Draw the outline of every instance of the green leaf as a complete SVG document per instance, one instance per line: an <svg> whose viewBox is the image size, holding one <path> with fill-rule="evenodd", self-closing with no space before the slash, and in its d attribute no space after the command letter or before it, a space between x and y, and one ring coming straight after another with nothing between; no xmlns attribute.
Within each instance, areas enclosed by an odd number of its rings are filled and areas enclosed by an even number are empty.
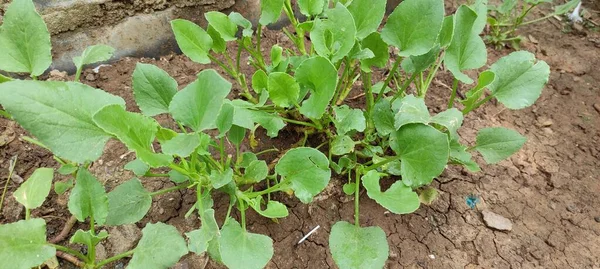
<svg viewBox="0 0 600 269"><path fill-rule="evenodd" d="M239 165L240 167L245 168L249 167L251 163L258 160L258 158L255 153L249 152L244 152L243 154L242 152L242 157L240 162Z"/></svg>
<svg viewBox="0 0 600 269"><path fill-rule="evenodd" d="M505 15L509 13L514 10L514 9L518 3L518 1L516 0L505 0L495 10L504 15Z"/></svg>
<svg viewBox="0 0 600 269"><path fill-rule="evenodd" d="M476 144L475 149L481 153L485 161L489 164L495 164L509 157L521 149L527 139L516 131L509 129L498 127L493 128L485 128L479 131L476 138Z"/></svg>
<svg viewBox="0 0 600 269"><path fill-rule="evenodd" d="M136 178L133 178L119 185L108 194L108 214L106 224L113 226L136 223L142 219L150 209L152 202L152 195L143 186L140 180Z"/></svg>
<svg viewBox="0 0 600 269"><path fill-rule="evenodd" d="M103 230L98 233L98 235L94 235L91 231L84 231L80 229L75 232L75 234L71 237L70 242L72 244L77 243L87 245L85 246L89 246L91 245L95 246L101 241L109 236L107 231Z"/></svg>
<svg viewBox="0 0 600 269"><path fill-rule="evenodd" d="M209 246L209 242L216 237L219 232L219 228L214 215L215 213L213 209L208 209L201 214L202 225L200 229L194 230L185 234L189 238L188 249L198 255L206 252Z"/></svg>
<svg viewBox="0 0 600 269"><path fill-rule="evenodd" d="M228 103L224 103L218 116L216 120L216 125L220 135L218 136L220 137L224 136L229 130L233 124L234 118L235 108L232 104L227 102Z"/></svg>
<svg viewBox="0 0 600 269"><path fill-rule="evenodd" d="M283 218L288 216L288 210L286 206L282 203L276 201L270 200L267 204L266 209L262 210L262 196L259 196L254 199L250 200L249 204L256 212L265 217L270 218Z"/></svg>
<svg viewBox="0 0 600 269"><path fill-rule="evenodd" d="M304 203L310 203L313 197L325 189L330 180L331 174L329 167L329 162L326 156L318 150L311 148L299 147L290 150L281 158L275 167L276 173L282 176L285 180L290 182L290 186L297 198Z"/></svg>
<svg viewBox="0 0 600 269"><path fill-rule="evenodd" d="M394 117L395 121L394 126L396 130L400 129L404 125L412 123L420 123L427 124L430 120L430 115L427 106L422 98L416 97L411 94L405 97L398 102L394 102L394 111L397 111Z"/></svg>
<svg viewBox="0 0 600 269"><path fill-rule="evenodd" d="M164 143L169 140L173 139L178 133L170 129L159 127L157 132L156 134L156 138L161 144Z"/></svg>
<svg viewBox="0 0 600 269"><path fill-rule="evenodd" d="M430 126L421 124L410 124L404 126L390 136L390 146L401 158L401 166L402 182L406 185L412 187L417 187L431 183L434 177L439 176L445 168L449 158L449 144L447 135Z"/></svg>
<svg viewBox="0 0 600 269"><path fill-rule="evenodd" d="M67 163L68 164L61 165L61 166L57 171L59 174L64 175L69 175L75 172L79 167L73 164Z"/></svg>
<svg viewBox="0 0 600 269"><path fill-rule="evenodd" d="M454 15L450 15L445 17L442 26L442 28L438 37L438 39L440 47L445 47L449 46L452 41L454 32Z"/></svg>
<svg viewBox="0 0 600 269"><path fill-rule="evenodd" d="M149 223L142 231L142 237L134 251L132 259L130 260L127 268L132 269L159 269L168 268L172 266L183 256L188 253L188 251L185 240L181 236L175 227L162 223L157 223L153 224Z"/></svg>
<svg viewBox="0 0 600 269"><path fill-rule="evenodd" d="M268 167L265 161L260 160L257 160L250 162L248 166L245 169L243 178L245 183L255 183L259 182L263 180L267 177L268 173Z"/></svg>
<svg viewBox="0 0 600 269"><path fill-rule="evenodd" d="M420 73L427 69L430 66L435 63L438 58L440 50L440 46L436 45L428 52L422 55L415 56L411 56L406 58L401 62L401 66L405 72L413 74L416 73Z"/></svg>
<svg viewBox="0 0 600 269"><path fill-rule="evenodd" d="M296 70L295 77L301 87L309 89L311 94L309 98L303 102L300 108L300 113L312 119L318 119L322 117L335 93L337 84L338 72L330 61L325 58L317 56L303 61Z"/></svg>
<svg viewBox="0 0 600 269"><path fill-rule="evenodd" d="M517 51L501 58L489 68L496 74L496 80L488 86L494 97L509 109L519 109L531 106L540 96L544 86L548 81L550 73L550 67L543 61L536 61L534 54L526 51Z"/></svg>
<svg viewBox="0 0 600 269"><path fill-rule="evenodd" d="M134 159L136 160L131 161L124 166L124 169L131 171L137 176L144 176L150 169L150 168L146 163L139 159Z"/></svg>
<svg viewBox="0 0 600 269"><path fill-rule="evenodd" d="M387 0L353 0L348 6L348 10L352 15L354 19L356 27L356 37L359 39L363 39L372 33L376 32L384 17L386 8Z"/></svg>
<svg viewBox="0 0 600 269"><path fill-rule="evenodd" d="M0 69L10 72L24 72L29 73L33 76L38 76L44 73L51 64L52 60L50 34L42 18L36 11L32 0L13 0L6 10L0 30L0 65Z"/></svg>
<svg viewBox="0 0 600 269"><path fill-rule="evenodd" d="M266 73L263 70L259 69L254 74L252 78L252 86L253 90L257 93L260 93L268 88L268 77Z"/></svg>
<svg viewBox="0 0 600 269"><path fill-rule="evenodd" d="M162 151L166 154L185 158L191 155L200 144L200 135L196 133L190 133L188 134L178 134L177 136L161 145Z"/></svg>
<svg viewBox="0 0 600 269"><path fill-rule="evenodd" d="M495 73L489 70L487 70L479 74L478 82L477 86L465 93L466 99L460 101L465 106L465 110L469 110L473 108L481 98L484 92L484 88L488 87L492 83L495 81L496 77Z"/></svg>
<svg viewBox="0 0 600 269"><path fill-rule="evenodd" d="M181 19L176 19L171 21L171 26L175 36L178 45L182 52L193 61L202 64L209 64L211 61L208 55L211 48L213 48L213 37L203 29L201 27L190 21Z"/></svg>
<svg viewBox="0 0 600 269"><path fill-rule="evenodd" d="M168 108L174 95L177 93L178 85L176 81L166 72L156 66L149 64L137 63L133 75L133 90L136 102L143 114L149 116L154 116L160 114L169 112Z"/></svg>
<svg viewBox="0 0 600 269"><path fill-rule="evenodd" d="M564 14L575 8L579 3L582 0L572 0L564 4L556 6L554 6L554 14L559 15Z"/></svg>
<svg viewBox="0 0 600 269"><path fill-rule="evenodd" d="M55 182L54 185L54 189L57 194L60 195L64 194L66 191L74 186L74 182L73 178L69 178L69 179L63 182Z"/></svg>
<svg viewBox="0 0 600 269"><path fill-rule="evenodd" d="M87 47L81 56L74 57L73 62L76 68L79 69L86 65L90 64L109 60L113 55L115 49L109 46L100 44L101 45L95 45Z"/></svg>
<svg viewBox="0 0 600 269"><path fill-rule="evenodd" d="M444 59L445 66L451 71L455 78L465 83L470 84L474 81L463 73L464 70L476 69L485 65L487 58L487 52L485 44L479 34L473 31L477 17L477 13L467 6L461 5L455 15L455 26L452 41L446 52Z"/></svg>
<svg viewBox="0 0 600 269"><path fill-rule="evenodd" d="M183 183L189 181L189 179L186 175L182 174L181 173L174 170L172 170L168 172L169 177L171 181L178 184Z"/></svg>
<svg viewBox="0 0 600 269"><path fill-rule="evenodd" d="M350 137L346 135L341 135L343 136L336 136L331 142L331 147L330 152L334 155L344 155L346 154L354 151L355 144L351 137Z"/></svg>
<svg viewBox="0 0 600 269"><path fill-rule="evenodd" d="M272 66L277 66L282 61L283 55L283 48L276 44L272 46L270 56L271 56Z"/></svg>
<svg viewBox="0 0 600 269"><path fill-rule="evenodd" d="M373 111L373 119L375 127L379 135L386 136L397 130L394 126L395 122L394 115L391 109L390 101L382 97L375 105Z"/></svg>
<svg viewBox="0 0 600 269"><path fill-rule="evenodd" d="M481 170L478 164L472 160L472 156L470 152L467 152L467 147L462 145L455 139L450 141L450 160L457 163L461 164L471 172L477 172L481 171Z"/></svg>
<svg viewBox="0 0 600 269"><path fill-rule="evenodd" d="M447 129L451 137L458 137L457 131L461 126L463 122L463 114L459 110L455 108L451 108L440 113L431 118L431 122L437 124L441 125Z"/></svg>
<svg viewBox="0 0 600 269"><path fill-rule="evenodd" d="M477 19L476 19L472 29L473 34L480 35L484 29L487 23L488 15L488 0L475 0L475 3L469 7L477 13ZM455 20L456 22L456 17Z"/></svg>
<svg viewBox="0 0 600 269"><path fill-rule="evenodd" d="M426 189L422 191L419 195L419 199L421 203L428 205L430 205L437 199L439 195L438 191L434 188L426 188Z"/></svg>
<svg viewBox="0 0 600 269"><path fill-rule="evenodd" d="M215 28L210 25L208 25L207 30L206 30L212 40L212 50L215 52L220 53L225 53L227 46L226 42L227 43L215 29ZM207 56L209 52L207 50Z"/></svg>
<svg viewBox="0 0 600 269"><path fill-rule="evenodd" d="M375 32L365 38L362 42L363 49L368 49L374 53L374 57L367 59L361 59L361 68L366 72L371 72L370 68L373 66L377 67L382 68L386 66L389 59L389 49L388 45L384 42L379 33Z"/></svg>
<svg viewBox="0 0 600 269"><path fill-rule="evenodd" d="M281 14L284 4L284 0L260 0L261 8L261 15L259 21L260 25L268 25L277 22Z"/></svg>
<svg viewBox="0 0 600 269"><path fill-rule="evenodd" d="M346 105L343 105L338 107L334 107L335 117L334 124L336 128L339 135L343 135L353 130L355 130L359 132L363 132L366 128L366 121L363 112L359 109L352 109Z"/></svg>
<svg viewBox="0 0 600 269"><path fill-rule="evenodd" d="M346 195L351 195L355 193L356 189L356 183L347 183L343 185L343 190Z"/></svg>
<svg viewBox="0 0 600 269"><path fill-rule="evenodd" d="M21 184L17 190L12 194L18 202L23 205L28 209L33 209L41 206L45 200L49 193L51 188L53 177L54 172L52 168L37 168L32 174L25 182Z"/></svg>
<svg viewBox="0 0 600 269"><path fill-rule="evenodd" d="M238 27L228 16L223 13L216 11L211 11L204 13L204 15L209 24L220 34L221 38L227 42L237 40L236 35Z"/></svg>
<svg viewBox="0 0 600 269"><path fill-rule="evenodd" d="M239 223L232 219L228 219L226 224L222 227L221 234L218 240L221 257L224 264L231 269L260 269L265 267L273 255L272 239L264 235L250 233L241 228Z"/></svg>
<svg viewBox="0 0 600 269"><path fill-rule="evenodd" d="M269 95L273 103L278 106L283 107L289 107L295 104L298 98L300 90L300 87L296 81L293 77L286 73L280 72L275 72L268 75L268 87Z"/></svg>
<svg viewBox="0 0 600 269"><path fill-rule="evenodd" d="M228 17L234 23L239 26L243 28L243 32L242 33L244 37L252 37L253 33L252 24L249 20L243 17L243 15L237 12L231 12Z"/></svg>
<svg viewBox="0 0 600 269"><path fill-rule="evenodd" d="M325 5L325 3L329 1L330 0L298 0L297 2L301 13L306 16L315 16L321 14Z"/></svg>
<svg viewBox="0 0 600 269"><path fill-rule="evenodd" d="M267 135L272 138L278 136L278 132L286 126L285 122L282 119L277 113L269 113L265 111L251 111L252 120L256 122L261 126L267 130Z"/></svg>
<svg viewBox="0 0 600 269"><path fill-rule="evenodd" d="M153 119L144 115L126 111L121 105L111 105L105 107L96 113L93 118L95 123L107 132L115 136L131 150L136 152L137 157L152 167L160 167L167 166L174 160L171 156L154 152L152 146L156 134L159 127L158 123Z"/></svg>
<svg viewBox="0 0 600 269"><path fill-rule="evenodd" d="M310 33L311 40L318 55L331 59L331 62L336 63L348 54L354 46L356 34L356 27L352 15L344 5L340 3L338 3L335 8L326 10L325 13L328 19L316 19L313 30Z"/></svg>
<svg viewBox="0 0 600 269"><path fill-rule="evenodd" d="M399 56L405 57L413 55L420 55L429 51L435 44L441 29L444 16L444 0L406 0L399 4L389 17L381 33L382 37L385 42L398 48L399 50Z"/></svg>
<svg viewBox="0 0 600 269"><path fill-rule="evenodd" d="M214 170L212 171L209 178L212 185L215 189L218 189L226 185L233 180L233 171L231 168L227 168L225 172Z"/></svg>
<svg viewBox="0 0 600 269"><path fill-rule="evenodd" d="M237 146L240 146L242 141L244 140L246 133L246 129L243 128L236 125L233 125L229 132L228 132L227 136L231 143L232 143Z"/></svg>
<svg viewBox="0 0 600 269"><path fill-rule="evenodd" d="M92 117L99 109L107 105L116 104L126 106L122 98L109 94L101 90L92 88L83 84L71 82L55 82L21 81L16 80L0 84L0 103L13 117L16 121L45 145L57 156L78 163L83 163L93 161L99 158L110 135L100 128L93 122Z"/></svg>
<svg viewBox="0 0 600 269"><path fill-rule="evenodd" d="M169 110L175 120L179 121L196 131L202 131L212 127L218 115L224 100L231 90L232 84L223 78L213 69L208 69L199 73L197 80L187 86L175 95L170 105Z"/></svg>
<svg viewBox="0 0 600 269"><path fill-rule="evenodd" d="M334 260L339 268L350 269L379 269L384 267L389 255L389 248L385 232L379 227L375 226L371 227L359 227L344 221L339 221L332 226L329 240L330 250Z"/></svg>
<svg viewBox="0 0 600 269"><path fill-rule="evenodd" d="M76 183L69 197L68 206L69 211L76 217L78 221L83 222L89 217L93 217L97 225L103 225L107 218L109 208L108 199L103 186L87 169L79 169L77 174Z"/></svg>
<svg viewBox="0 0 600 269"><path fill-rule="evenodd" d="M55 256L55 248L47 244L46 239L46 222L42 219L31 219L29 220L23 220L13 223L0 225L0 258L2 262L1 268L12 269L27 269L39 266L49 259Z"/></svg>
<svg viewBox="0 0 600 269"><path fill-rule="evenodd" d="M411 187L407 186L401 181L397 181L391 185L389 189L382 193L379 181L380 181L380 175L374 169L365 174L362 178L363 185L367 191L367 195L388 210L396 214L408 214L414 212L419 208L420 204L419 196L413 191Z"/></svg>

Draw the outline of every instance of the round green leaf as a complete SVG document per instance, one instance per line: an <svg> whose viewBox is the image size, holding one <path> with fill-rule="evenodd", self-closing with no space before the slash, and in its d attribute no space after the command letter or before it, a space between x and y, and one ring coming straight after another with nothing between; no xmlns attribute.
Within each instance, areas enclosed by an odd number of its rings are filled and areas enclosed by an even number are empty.
<svg viewBox="0 0 600 269"><path fill-rule="evenodd" d="M48 195L50 191L52 183L53 177L54 172L52 168L37 168L34 172L13 194L16 200L23 205L28 209L33 209L41 206Z"/></svg>
<svg viewBox="0 0 600 269"><path fill-rule="evenodd" d="M283 218L288 216L288 210L286 206L282 203L272 200L267 202L266 209L262 210L262 196L258 196L249 203L249 204L256 212L265 217L270 218Z"/></svg>
<svg viewBox="0 0 600 269"><path fill-rule="evenodd" d="M47 244L46 239L46 222L42 219L32 219L28 220L23 220L13 223L0 225L0 259L2 262L1 268L12 269L27 269L35 267L42 264L47 260L55 256L55 249Z"/></svg>
<svg viewBox="0 0 600 269"><path fill-rule="evenodd" d="M200 229L194 230L186 234L189 240L188 246L189 250L193 252L198 255L202 254L204 252L208 249L210 241L218 235L219 229L218 225L214 216L214 209L208 209L201 214L202 225Z"/></svg>
<svg viewBox="0 0 600 269"><path fill-rule="evenodd" d="M209 52L213 45L213 41L210 35L203 29L201 27L190 21L181 19L176 19L171 21L171 26L179 47L183 53L193 61L202 64L207 64L211 62L208 56Z"/></svg>
<svg viewBox="0 0 600 269"><path fill-rule="evenodd" d="M331 148L330 150L333 155L344 155L353 151L354 151L355 143L352 139L352 138L346 135L342 135L344 136L336 136L331 142Z"/></svg>
<svg viewBox="0 0 600 269"><path fill-rule="evenodd" d="M362 67L365 72L370 72L371 70L370 68L373 66L381 68L385 67L389 59L389 46L384 42L379 33L375 32L368 36L362 41L362 45L363 49L368 49L374 53L374 57L366 59L362 59L361 62Z"/></svg>
<svg viewBox="0 0 600 269"><path fill-rule="evenodd" d="M284 178L283 180L288 181L295 194L303 203L307 203L311 202L313 197L325 189L330 180L331 174L329 167L329 162L326 156L318 150L311 148L300 147L289 150L279 161L275 167L275 171Z"/></svg>
<svg viewBox="0 0 600 269"><path fill-rule="evenodd" d="M300 90L300 86L293 77L286 73L280 72L275 72L268 75L268 87L269 95L274 104L281 107L289 107L295 104L298 98Z"/></svg>
<svg viewBox="0 0 600 269"><path fill-rule="evenodd" d="M281 14L284 4L284 0L260 0L261 8L261 15L259 21L260 25L268 25L277 22Z"/></svg>
<svg viewBox="0 0 600 269"><path fill-rule="evenodd" d="M150 208L152 203L152 198L149 192L144 188L139 179L134 178L118 186L108 194L108 214L106 224L114 226L135 223L141 220L146 214Z"/></svg>
<svg viewBox="0 0 600 269"><path fill-rule="evenodd" d="M149 116L153 116L164 113L168 113L168 108L173 96L178 92L178 84L168 73L154 65L149 64L137 63L136 67L133 74L133 89L135 100L143 114Z"/></svg>
<svg viewBox="0 0 600 269"><path fill-rule="evenodd" d="M329 1L327 0L298 0L297 2L301 13L306 16L313 16L321 14L323 12L324 4L325 6L325 1Z"/></svg>
<svg viewBox="0 0 600 269"><path fill-rule="evenodd" d="M219 246L219 251L223 262L229 269L260 269L265 267L273 255L273 244L272 239L264 235L250 233L244 230L237 221L230 218L222 228L221 235L218 240Z"/></svg>
<svg viewBox="0 0 600 269"><path fill-rule="evenodd" d="M171 267L183 256L189 252L185 241L181 236L175 227L162 223L149 223L142 231L142 237L134 251L132 259L130 260L127 268L132 269L162 269Z"/></svg>
<svg viewBox="0 0 600 269"><path fill-rule="evenodd" d="M379 185L380 176L374 169L365 174L362 178L363 185L367 191L369 197L390 211L396 214L408 214L414 212L419 208L420 202L418 194L409 187L405 185L402 181L397 181L391 185L389 189L384 192L381 192L380 183Z"/></svg>
<svg viewBox="0 0 600 269"><path fill-rule="evenodd" d="M407 124L416 123L420 123L427 124L431 118L427 107L423 98L416 97L411 94L405 97L398 102L393 103L393 107L394 111L397 111L394 118L394 125L397 131L403 126Z"/></svg>
<svg viewBox="0 0 600 269"><path fill-rule="evenodd" d="M105 45L94 45L86 48L82 55L73 58L74 65L78 68L80 68L84 65L105 61L109 60L112 56L115 50L115 49L109 46Z"/></svg>
<svg viewBox="0 0 600 269"><path fill-rule="evenodd" d="M372 33L376 31L381 23L385 14L387 0L353 0L348 7L348 10L352 15L354 19L356 27L356 35L358 39L363 39Z"/></svg>
<svg viewBox="0 0 600 269"><path fill-rule="evenodd" d="M523 146L527 139L517 132L517 131L500 127L493 128L485 128L479 131L476 138L476 145L475 149L481 153L487 163L494 164L509 157L516 152Z"/></svg>
<svg viewBox="0 0 600 269"><path fill-rule="evenodd" d="M338 107L334 107L335 116L334 125L336 126L337 132L340 136L354 130L361 132L366 129L366 120L363 111L359 109L353 109L345 105L343 105Z"/></svg>
<svg viewBox="0 0 600 269"><path fill-rule="evenodd" d="M338 3L335 8L326 10L327 19L316 19L315 22L314 27L310 34L311 40L318 55L331 59L331 62L336 63L348 54L352 49L355 43L356 31L356 26L352 15L344 5L340 3Z"/></svg>
<svg viewBox="0 0 600 269"><path fill-rule="evenodd" d="M295 77L299 84L304 88L308 88L310 91L310 96L307 100L303 102L299 112L312 119L319 119L325 112L329 104L335 93L337 84L338 72L330 61L325 58L317 56L303 61L296 70Z"/></svg>
<svg viewBox="0 0 600 269"><path fill-rule="evenodd" d="M209 24L216 30L225 41L232 41L237 39L236 34L238 29L238 25L233 22L228 16L223 13L216 11L205 12L204 15Z"/></svg>
<svg viewBox="0 0 600 269"><path fill-rule="evenodd" d="M385 232L379 227L359 227L344 221L340 221L332 226L329 241L330 248L334 261L339 268L348 269L379 269L383 268L389 255L389 248Z"/></svg>

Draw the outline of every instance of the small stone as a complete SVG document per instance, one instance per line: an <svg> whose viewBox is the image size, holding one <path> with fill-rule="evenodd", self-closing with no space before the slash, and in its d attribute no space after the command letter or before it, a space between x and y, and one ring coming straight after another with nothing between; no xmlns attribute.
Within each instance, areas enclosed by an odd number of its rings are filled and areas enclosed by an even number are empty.
<svg viewBox="0 0 600 269"><path fill-rule="evenodd" d="M600 216L598 216L593 219L598 223L600 223Z"/></svg>
<svg viewBox="0 0 600 269"><path fill-rule="evenodd" d="M569 212L574 213L576 213L578 210L577 206L573 204L571 204L566 207L566 208Z"/></svg>
<svg viewBox="0 0 600 269"><path fill-rule="evenodd" d="M533 43L536 44L538 44L539 43L537 39L531 35L528 35L529 40Z"/></svg>
<svg viewBox="0 0 600 269"><path fill-rule="evenodd" d="M498 230L503 231L511 231L512 229L512 222L508 219L502 216L497 214L490 211L484 210L482 213L484 221L487 227Z"/></svg>
<svg viewBox="0 0 600 269"><path fill-rule="evenodd" d="M600 113L600 103L595 103L593 106L595 110L599 113Z"/></svg>
<svg viewBox="0 0 600 269"><path fill-rule="evenodd" d="M49 74L48 81L66 81L68 76L67 72L56 70L51 70Z"/></svg>
<svg viewBox="0 0 600 269"><path fill-rule="evenodd" d="M96 80L96 76L94 74L90 73L86 75L85 79L88 81L94 81Z"/></svg>

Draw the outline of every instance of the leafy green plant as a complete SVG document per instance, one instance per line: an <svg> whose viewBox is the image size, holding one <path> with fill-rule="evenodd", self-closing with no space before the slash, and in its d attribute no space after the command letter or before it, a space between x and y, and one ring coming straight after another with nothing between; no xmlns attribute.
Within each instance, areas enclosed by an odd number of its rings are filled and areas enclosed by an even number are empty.
<svg viewBox="0 0 600 269"><path fill-rule="evenodd" d="M479 74L476 85L472 76L487 63L487 51L481 35L487 20L487 0L478 0L472 6L461 5L455 14L446 16L443 0L404 0L394 11L381 29L387 0L328 1L324 0L297 0L297 6L307 20L299 21L290 0L262 0L262 14L255 32L250 22L237 13L206 12L206 29L186 20L173 20L171 24L180 49L193 61L203 64L215 62L240 86L240 99L229 100L233 85L211 69L200 71L196 80L178 91L178 83L164 71L153 65L138 64L133 75L133 92L141 113L128 112L121 98L76 82L48 82L11 80L0 84L0 103L10 115L36 138L28 140L52 151L62 166L58 171L73 176L73 180L54 185L58 193L72 188L68 208L79 221L90 219L90 231L81 231L73 242L86 244L91 251L86 255L74 252L90 269L133 254L129 266L133 268L167 268L189 251L199 254L205 253L230 268L263 268L273 256L272 239L247 231L245 211L251 208L266 218L282 218L288 215L287 206L270 198L275 191L293 193L301 202L308 203L328 185L332 169L341 180L348 179L342 190L355 198L354 223L340 221L331 227L329 246L334 260L340 268L383 268L390 250L384 231L377 226L363 227L360 222L360 196L362 187L368 196L393 213L408 214L433 201L438 193L428 185L449 165L461 165L473 172L481 170L472 155L478 151L486 163L493 164L509 157L523 146L525 138L516 131L495 127L480 129L473 146L462 145L459 132L465 116L494 98L509 109L521 109L532 105L536 101L549 77L549 66L530 53L521 51L505 56ZM200 228L186 233L187 244L174 228L165 224L150 224L143 230L160 237L144 236L136 248L104 261L95 261L93 247L108 235L95 232L95 226L129 224L141 220L149 210L153 197L185 188L196 190L197 199L186 215L196 214L203 221ZM117 186L109 194L85 168L101 156L105 143L111 138L119 140L136 154L136 159L124 167L139 176ZM257 127L264 128L268 136L275 137L287 124L295 125L305 138L283 152L272 171L259 153L239 150L246 136L252 148ZM425 99L443 65L453 76L447 109L432 116ZM294 48L272 47L268 58L262 55L262 28L278 20L282 10L292 25L282 30L294 44ZM111 49L93 46L75 61L79 75L84 64L107 59ZM220 223L215 218L211 194L221 192L230 196L227 217ZM143 177L168 177L175 186L151 192L143 188ZM346 102L353 88L363 90L364 106L351 108ZM39 236L39 247L22 255L30 255L63 247L45 243L45 237ZM9 224L0 227L6 231L5 237L16 244L28 235L11 232ZM35 13L29 0L15 0L10 8ZM151 117L166 113L177 127L169 129ZM316 133L327 139L314 148L306 147L307 137ZM2 27L0 35L15 35L17 42L22 34ZM242 70L242 63L256 68L250 79ZM389 70L381 81L374 81L373 72ZM36 37L27 49L42 45L45 38ZM6 71L42 74L28 69L13 68ZM239 221L230 217L234 206L240 211ZM394 182L382 192L381 180ZM39 26L38 19L19 23ZM225 153L228 142L234 147L233 153ZM23 55L34 55L31 50L25 49ZM8 11L4 24L12 21ZM161 257L158 265L152 257Z"/></svg>
<svg viewBox="0 0 600 269"><path fill-rule="evenodd" d="M523 38L516 33L519 27L530 24L540 22L555 16L563 15L576 7L582 1L578 0L571 0L564 4L554 6L554 11L546 15L536 19L526 20L529 14L539 6L543 4L552 4L553 0L525 0L521 1L515 0L503 0L499 5L489 5L489 16L487 22L490 27L489 35L486 36L486 41L498 48L509 45L518 50L520 42Z"/></svg>

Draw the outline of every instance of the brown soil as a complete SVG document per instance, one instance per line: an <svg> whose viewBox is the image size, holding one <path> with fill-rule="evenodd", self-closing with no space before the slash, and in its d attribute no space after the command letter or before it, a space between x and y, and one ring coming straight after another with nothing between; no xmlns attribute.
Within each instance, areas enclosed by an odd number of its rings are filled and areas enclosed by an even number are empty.
<svg viewBox="0 0 600 269"><path fill-rule="evenodd" d="M423 206L413 215L393 215L363 194L361 198L361 223L365 226L379 225L387 234L391 252L386 268L600 268L600 115L600 75L595 67L600 66L600 34L590 31L563 33L552 24L546 22L523 29L521 33L529 39L522 46L550 64L552 72L549 84L535 105L523 110L511 111L500 105L489 104L468 116L460 132L464 142L473 144L476 131L484 127L499 126L515 128L529 139L525 147L513 157L494 166L483 166L480 173L470 173L458 167L450 167L432 184L442 195L430 206ZM290 207L290 216L276 223L248 210L248 230L268 235L274 239L275 256L266 268L336 268L327 247L330 227L339 220L351 221L353 217L353 202L341 192L342 180L333 179L329 187L310 205L305 205L293 198L279 193L275 198ZM103 67L97 75L88 69L82 77L83 82L123 97L129 110L136 111L131 88L131 76L137 62L155 63L176 79L182 87L193 81L200 70L214 66L202 66L191 62L183 56L172 55L156 59L123 59L109 67ZM184 215L194 202L195 196L191 191L180 191L156 198L148 216L136 226L109 230L120 235L102 245L107 256L124 246L133 246L135 236L146 223L161 221L174 225L183 233L198 228L200 224L196 218L185 219ZM19 155L16 174L25 178L37 167L58 167L49 153L22 140L25 131L8 120L0 119L0 187L5 183L9 158ZM135 157L123 146L111 140L101 159L92 165L92 171L110 189L134 176L122 167ZM41 209L33 211L33 215L47 219L49 238L57 234L69 215L66 209L67 195L58 196L54 192ZM427 100L434 113L442 110L449 95L450 76L444 72ZM285 128L277 140L269 140L259 132L259 150L274 147L284 150L302 137L291 128ZM23 213L11 195L18 185L11 183L3 210L0 214L0 224L22 219ZM489 210L510 219L514 225L512 231L505 232L493 230L485 225L481 214L482 210ZM175 268L223 268L205 258L188 255ZM164 179L143 179L148 189L157 189L173 184ZM216 196L217 218L221 222L225 215L227 197ZM267 45L278 42L289 45L282 35L266 31ZM482 199L475 209L469 209L464 198L471 193L478 195ZM301 245L296 244L301 237L317 225L322 227ZM490 51L490 64L511 50ZM116 268L127 263L123 260L109 267ZM276 157L275 153L265 157L269 162ZM61 263L61 268L69 268L69 264ZM171 124L165 119L158 119L165 124ZM349 96L359 95L358 90Z"/></svg>

